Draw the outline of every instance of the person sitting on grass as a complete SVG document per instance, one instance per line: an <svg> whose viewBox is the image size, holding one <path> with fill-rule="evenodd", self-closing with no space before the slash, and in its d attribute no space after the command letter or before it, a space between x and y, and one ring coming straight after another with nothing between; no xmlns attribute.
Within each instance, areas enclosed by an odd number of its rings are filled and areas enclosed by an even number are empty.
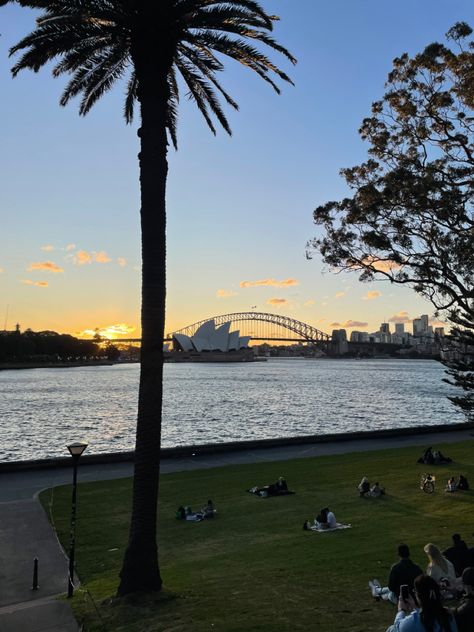
<svg viewBox="0 0 474 632"><path fill-rule="evenodd" d="M457 532L452 537L453 546L448 548L443 551L443 556L453 564L457 578L461 576L465 568L471 565L471 556L470 551L465 542Z"/></svg>
<svg viewBox="0 0 474 632"><path fill-rule="evenodd" d="M457 489L457 485L455 477L450 477L447 482L447 484L445 490L446 492L451 493L455 492Z"/></svg>
<svg viewBox="0 0 474 632"><path fill-rule="evenodd" d="M464 597L458 605L453 611L459 632L472 632L474 629L474 567L467 567L463 572L462 579L464 590Z"/></svg>
<svg viewBox="0 0 474 632"><path fill-rule="evenodd" d="M422 569L410 559L410 554L409 547L405 544L400 544L398 548L398 553L400 560L392 566L389 575L387 587L382 587L376 579L369 581L369 586L375 599L381 599L390 601L396 605L401 585L408 585L410 592L413 592L413 587L415 578L423 573Z"/></svg>
<svg viewBox="0 0 474 632"><path fill-rule="evenodd" d="M358 489L360 496L360 497L364 497L370 490L370 483L368 479L364 476L359 484L357 489Z"/></svg>
<svg viewBox="0 0 474 632"><path fill-rule="evenodd" d="M375 483L370 490L369 494L367 494L371 497L378 498L382 495L385 494L385 489L381 487L380 486L378 482L375 482Z"/></svg>
<svg viewBox="0 0 474 632"><path fill-rule="evenodd" d="M336 518L334 513L327 507L320 510L320 512L316 518L315 522L318 527L325 529L336 528L337 524Z"/></svg>
<svg viewBox="0 0 474 632"><path fill-rule="evenodd" d="M432 543L428 543L424 548L424 552L428 555L429 563L426 570L426 574L434 579L443 589L443 596L446 598L451 598L456 595L458 588L461 588L461 583L456 577L456 573L453 565L449 560L444 557L438 547Z"/></svg>
<svg viewBox="0 0 474 632"><path fill-rule="evenodd" d="M419 607L416 607L414 599L411 595L407 598L400 596L398 603L398 611L393 625L388 628L386 632L458 632L458 628L453 614L442 605L439 587L432 577L425 575L419 575L414 582L415 595Z"/></svg>
<svg viewBox="0 0 474 632"><path fill-rule="evenodd" d="M457 487L458 490L465 491L469 490L469 485L468 481L466 477L462 475L460 475Z"/></svg>

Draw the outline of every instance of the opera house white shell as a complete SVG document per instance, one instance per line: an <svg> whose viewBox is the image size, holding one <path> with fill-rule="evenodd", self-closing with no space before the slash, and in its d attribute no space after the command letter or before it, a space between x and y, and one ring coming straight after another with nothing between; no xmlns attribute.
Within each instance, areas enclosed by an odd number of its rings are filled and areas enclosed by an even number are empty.
<svg viewBox="0 0 474 632"><path fill-rule="evenodd" d="M248 344L250 340L250 336L240 336L239 331L229 332L231 323L226 323L216 328L214 319L207 321L198 328L193 336L190 337L186 335L177 333L173 334L173 340L177 343L177 347L186 352L198 351L196 352L215 351L228 352L248 348Z"/></svg>

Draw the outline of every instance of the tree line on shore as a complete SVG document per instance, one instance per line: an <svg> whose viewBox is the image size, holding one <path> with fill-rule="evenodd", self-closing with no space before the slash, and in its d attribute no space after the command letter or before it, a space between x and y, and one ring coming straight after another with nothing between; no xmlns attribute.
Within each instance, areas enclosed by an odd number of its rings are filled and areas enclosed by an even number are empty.
<svg viewBox="0 0 474 632"><path fill-rule="evenodd" d="M100 345L97 341L79 339L69 334L62 334L52 331L33 332L30 328L22 333L18 330L12 332L7 331L0 333L0 362L7 363L37 363L68 362L107 360L117 360L120 354L119 350L113 344Z"/></svg>

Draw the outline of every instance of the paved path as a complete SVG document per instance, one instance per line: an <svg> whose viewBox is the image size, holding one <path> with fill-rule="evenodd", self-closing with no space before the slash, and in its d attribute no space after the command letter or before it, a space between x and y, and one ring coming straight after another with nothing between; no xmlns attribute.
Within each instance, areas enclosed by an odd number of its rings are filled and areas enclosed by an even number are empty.
<svg viewBox="0 0 474 632"><path fill-rule="evenodd" d="M34 496L42 489L70 483L72 475L71 468L62 467L0 473L0 632L77 632L78 628L68 603L64 601L59 601L53 597L67 590L67 561L43 510ZM275 461L335 454L414 446L426 447L474 439L473 428L430 434L426 434L309 444L254 449L193 456L186 458L162 460L162 473L212 468L228 465ZM127 477L132 475L132 463L82 464L79 469L79 482L86 482ZM31 591L33 562L34 556L39 558L39 591Z"/></svg>

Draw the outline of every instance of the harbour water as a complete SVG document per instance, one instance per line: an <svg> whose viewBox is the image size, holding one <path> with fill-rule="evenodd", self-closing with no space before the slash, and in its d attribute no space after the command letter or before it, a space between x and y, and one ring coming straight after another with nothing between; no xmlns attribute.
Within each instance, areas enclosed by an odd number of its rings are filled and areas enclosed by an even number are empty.
<svg viewBox="0 0 474 632"><path fill-rule="evenodd" d="M464 418L446 397L457 390L443 382L444 368L439 363L429 360L321 360L297 358L271 358L268 362L227 364L166 364L163 421L163 446L171 446L345 432L350 431L462 422ZM89 443L88 453L113 452L133 449L139 372L138 364L127 364L102 367L83 367L67 369L35 369L0 372L0 462L65 455L65 445L74 440L85 440Z"/></svg>

